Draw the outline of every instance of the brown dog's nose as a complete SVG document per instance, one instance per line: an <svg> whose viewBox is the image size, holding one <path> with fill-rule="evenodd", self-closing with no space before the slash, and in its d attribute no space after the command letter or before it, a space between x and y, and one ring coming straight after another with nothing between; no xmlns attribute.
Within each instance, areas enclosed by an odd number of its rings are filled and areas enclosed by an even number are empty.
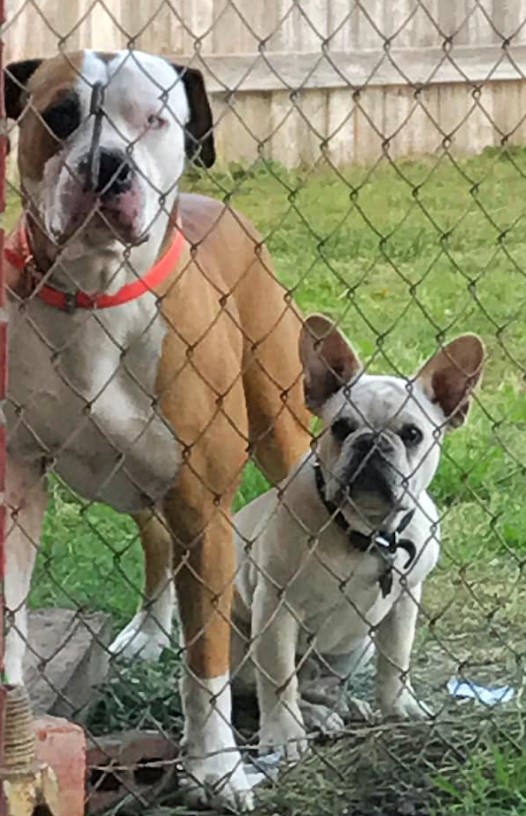
<svg viewBox="0 0 526 816"><path fill-rule="evenodd" d="M132 184L133 170L127 156L123 152L116 150L100 150L99 157L99 163L97 178L95 185L91 188L93 192L106 198L114 197L123 193L130 189ZM88 161L87 159L80 164L80 172L82 176L87 176L88 172Z"/></svg>

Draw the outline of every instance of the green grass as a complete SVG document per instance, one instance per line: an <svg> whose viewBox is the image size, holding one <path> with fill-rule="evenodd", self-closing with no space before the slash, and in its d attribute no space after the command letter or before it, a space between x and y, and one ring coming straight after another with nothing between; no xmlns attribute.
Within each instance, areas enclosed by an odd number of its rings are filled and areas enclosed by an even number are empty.
<svg viewBox="0 0 526 816"><path fill-rule="evenodd" d="M454 165L449 159L398 163L396 171L386 163L374 169L352 168L339 177L328 171L289 173L270 164L242 175L239 167L192 181L188 187L227 199L253 219L268 240L280 279L292 290L304 311L321 310L338 319L371 370L410 373L436 348L437 340L466 331L478 331L487 343L489 357L483 390L467 427L448 438L444 457L432 490L445 512L445 547L452 559L470 563L480 551L486 558L501 554L510 562L525 555L526 506L523 501L526 409L524 374L526 366L526 240L523 207L526 190L526 151L502 155L490 154ZM88 604L112 611L119 618L127 617L137 604L129 585L139 585L142 571L134 526L103 507L84 508L65 491L55 490L52 513L48 517L39 567L43 576L36 584L34 602ZM240 492L238 506L264 489L264 481L254 468L249 468Z"/></svg>
<svg viewBox="0 0 526 816"><path fill-rule="evenodd" d="M501 746L490 741L483 745L469 760L463 769L453 774L453 781L445 776L437 776L435 780L437 789L446 795L448 802L448 816L470 816L477 813L482 813L486 816L522 816L526 811L526 756L520 747Z"/></svg>
<svg viewBox="0 0 526 816"><path fill-rule="evenodd" d="M439 341L469 330L482 334L489 352L485 382L467 427L447 438L443 460L432 489L443 511L444 558L427 589L421 630L423 641L436 638L467 664L466 673L489 681L519 676L520 655L524 654L524 593L519 566L526 557L526 505L525 498L526 420L525 372L526 366L526 150L515 149L455 162L447 156L421 161L400 161L395 168L384 162L373 168L354 167L337 174L328 168L291 172L271 164L258 164L249 171L236 166L187 181L187 188L226 199L253 219L269 243L279 277L292 292L304 311L322 311L338 319L371 371L413 372L435 349ZM55 484L31 601L35 605L85 606L111 612L117 628L137 607L142 579L141 554L133 524L104 507L84 507L64 489ZM483 781L499 774L505 790L513 783L519 791L507 810L483 811L492 814L526 812L526 764L508 751L499 762L486 747L466 770L448 814L481 813ZM264 480L253 467L248 467L236 505L242 505L264 489ZM436 682L446 681L456 661L439 658ZM478 780L476 789L469 791L464 779ZM319 813L328 812L332 806L322 799ZM280 800L283 814L297 812ZM13 203L7 215L8 223L16 216Z"/></svg>

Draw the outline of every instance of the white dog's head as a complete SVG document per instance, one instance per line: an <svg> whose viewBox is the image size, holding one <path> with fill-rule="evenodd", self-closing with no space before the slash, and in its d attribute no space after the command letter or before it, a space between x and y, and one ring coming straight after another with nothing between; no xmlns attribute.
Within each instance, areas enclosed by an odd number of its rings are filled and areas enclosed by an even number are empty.
<svg viewBox="0 0 526 816"><path fill-rule="evenodd" d="M324 430L319 440L318 453L325 480L325 499L340 508L350 525L387 529L394 528L400 513L412 509L419 496L429 485L437 469L444 432L462 425L467 417L473 390L481 378L485 353L482 341L476 335L464 335L451 342L428 360L415 377L407 379L391 376L365 374L356 353L333 323L321 315L313 315L306 320L300 339L300 353L303 365L306 401L309 408L323 420Z"/></svg>
<svg viewBox="0 0 526 816"><path fill-rule="evenodd" d="M211 112L201 72L174 65L162 58L135 51L112 53L83 51L41 60L29 60L8 65L5 74L6 115L19 121L19 168L26 201L54 243L62 244L75 233L78 240L103 249L114 244L137 244L146 240L157 219L166 222L174 203L187 156L197 156L202 165L211 166L215 159ZM93 108L93 92L96 87L102 91L102 104Z"/></svg>

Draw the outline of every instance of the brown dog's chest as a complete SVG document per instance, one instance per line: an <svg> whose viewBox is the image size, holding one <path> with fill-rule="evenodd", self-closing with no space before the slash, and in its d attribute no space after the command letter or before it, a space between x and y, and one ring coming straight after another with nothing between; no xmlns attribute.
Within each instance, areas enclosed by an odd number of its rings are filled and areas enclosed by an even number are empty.
<svg viewBox="0 0 526 816"><path fill-rule="evenodd" d="M7 410L9 451L19 460L33 461L45 458L72 489L87 499L103 501L122 511L134 511L145 505L149 498L158 499L174 481L179 461L178 446L173 432L156 408L155 382L167 326L155 309L155 299L149 295L134 302L102 312L70 315L51 308L35 299L21 315L13 304L10 310L9 400Z"/></svg>

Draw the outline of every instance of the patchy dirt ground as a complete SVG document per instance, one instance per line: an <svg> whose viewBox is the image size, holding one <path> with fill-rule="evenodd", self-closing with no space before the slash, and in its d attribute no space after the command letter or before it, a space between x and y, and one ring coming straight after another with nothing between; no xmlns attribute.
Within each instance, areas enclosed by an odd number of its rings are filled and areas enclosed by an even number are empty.
<svg viewBox="0 0 526 816"><path fill-rule="evenodd" d="M275 783L260 787L256 815L265 816L433 816L449 814L447 788L486 740L492 739L512 745L522 740L523 724L520 703L522 692L522 657L525 651L526 637L520 614L526 602L526 591L520 575L495 562L490 571L470 569L469 578L458 572L454 581L445 569L426 593L423 617L413 662L414 683L422 699L432 706L437 718L430 724L385 724L351 727L335 741L313 740L311 756L294 769L284 769ZM99 728L111 713L120 727L145 725L167 728L181 722L179 701L174 689L169 657L164 667L135 669L144 673L132 684L141 699L130 696L130 674L122 681L126 696L115 682L98 705ZM454 675L489 685L512 685L517 691L515 702L489 709L478 703L452 699L447 690L447 681ZM195 812L182 802L178 791L171 791L147 811L135 802L126 803L117 810L119 816L142 813L152 816L191 816ZM247 737L257 726L256 704L245 704L237 712L236 724ZM361 695L372 699L373 677L362 678Z"/></svg>

